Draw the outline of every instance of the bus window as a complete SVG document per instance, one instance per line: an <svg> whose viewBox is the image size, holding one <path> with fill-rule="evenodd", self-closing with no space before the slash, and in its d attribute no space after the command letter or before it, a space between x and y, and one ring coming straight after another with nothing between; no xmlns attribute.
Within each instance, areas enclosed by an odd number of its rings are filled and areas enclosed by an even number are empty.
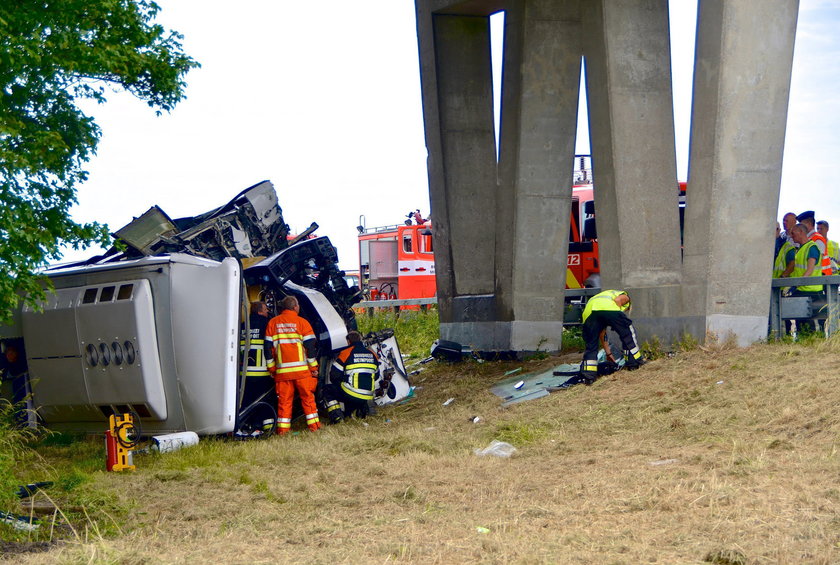
<svg viewBox="0 0 840 565"><path fill-rule="evenodd" d="M413 253L412 238L412 232L407 233L403 234L403 245L402 243L404 253Z"/></svg>

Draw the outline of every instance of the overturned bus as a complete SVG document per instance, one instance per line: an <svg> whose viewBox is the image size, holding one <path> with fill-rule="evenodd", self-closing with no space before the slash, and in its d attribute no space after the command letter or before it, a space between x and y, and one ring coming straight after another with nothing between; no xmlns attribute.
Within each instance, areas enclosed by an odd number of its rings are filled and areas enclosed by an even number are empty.
<svg viewBox="0 0 840 565"><path fill-rule="evenodd" d="M317 333L322 380L327 379L331 356L346 345L347 330L356 328L352 305L362 299L358 287L349 286L338 266L337 252L327 238L304 234L291 240L272 184L266 180L243 191L224 206L198 216L173 220L156 206L113 234L119 243L104 254L87 260L51 268L45 272L56 290L35 308L24 304L12 325L0 328L0 349L22 357L16 372L27 371L31 405L43 423L56 430L103 431L111 414L132 413L145 434L190 430L205 435L259 429L247 420L254 406L243 406L245 351L239 341L247 332L249 302L263 300L273 316L280 299L291 294L299 299L302 315L308 319ZM377 403L381 404L404 398L410 389L396 341L388 334L372 341L381 358ZM277 407L263 401L259 421Z"/></svg>

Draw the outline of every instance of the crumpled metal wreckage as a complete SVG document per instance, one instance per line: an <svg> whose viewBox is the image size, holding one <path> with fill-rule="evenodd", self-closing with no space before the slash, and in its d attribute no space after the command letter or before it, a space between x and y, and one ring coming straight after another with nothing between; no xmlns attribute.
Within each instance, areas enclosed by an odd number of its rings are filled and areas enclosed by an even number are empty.
<svg viewBox="0 0 840 565"><path fill-rule="evenodd" d="M232 432L239 423L243 385L243 349L238 343L250 301L264 300L272 312L285 295L296 296L319 341L319 356L328 373L330 356L347 345L346 332L357 327L352 306L363 298L357 286L349 286L338 266L337 251L327 237L312 237L316 224L294 238L290 235L272 183L265 180L242 191L224 205L196 216L172 219L157 205L112 234L118 242L103 254L81 261L59 265L45 270L56 289L40 309L24 308L16 323L0 332L0 339L22 336L27 343L27 360L34 387L33 396L46 423L58 429L93 431L102 428L101 418L130 409L144 419L144 429L153 432L193 430L202 435ZM396 340L390 335L368 345L379 348L385 360L380 371L378 405L405 399L411 390ZM47 330L51 337L47 340L37 338Z"/></svg>

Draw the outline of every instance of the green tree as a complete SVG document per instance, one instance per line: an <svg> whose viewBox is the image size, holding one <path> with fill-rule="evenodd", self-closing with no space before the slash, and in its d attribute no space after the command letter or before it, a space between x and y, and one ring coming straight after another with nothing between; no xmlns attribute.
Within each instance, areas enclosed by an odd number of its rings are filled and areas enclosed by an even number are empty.
<svg viewBox="0 0 840 565"><path fill-rule="evenodd" d="M36 274L51 261L60 258L60 250L65 244L77 249L95 243L108 244L108 227L98 223L79 224L70 219L70 208L76 203L76 188L88 177L83 165L94 155L101 133L98 125L75 104L81 99L91 99L104 104L107 94L123 89L149 104L158 113L171 110L184 96L186 72L199 65L183 52L180 35L153 22L160 9L154 2L143 0L0 0L0 271L0 323L7 322L23 294L31 304L44 297L45 277Z"/></svg>

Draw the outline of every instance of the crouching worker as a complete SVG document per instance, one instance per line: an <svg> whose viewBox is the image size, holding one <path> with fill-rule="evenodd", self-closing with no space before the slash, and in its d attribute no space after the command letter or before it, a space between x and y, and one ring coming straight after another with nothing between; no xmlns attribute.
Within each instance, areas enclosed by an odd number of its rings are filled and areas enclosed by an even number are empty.
<svg viewBox="0 0 840 565"><path fill-rule="evenodd" d="M278 419L277 434L284 434L290 431L295 390L299 395L308 427L312 431L317 431L320 426L315 394L318 382L317 341L310 323L298 315L300 308L298 300L291 295L280 301L280 314L269 321L266 330L267 365L269 371L274 378L278 401Z"/></svg>
<svg viewBox="0 0 840 565"><path fill-rule="evenodd" d="M350 331L347 336L347 340L350 345L339 353L332 365L330 371L330 384L324 388L323 393L331 423L338 423L344 418L345 412L348 416L354 413L359 417L363 418L368 414L369 408L368 402L374 399L375 382L378 370L378 359L374 352L363 346L361 334L356 331ZM343 412L340 403L345 404Z"/></svg>
<svg viewBox="0 0 840 565"><path fill-rule="evenodd" d="M585 342L585 350L581 367L581 383L592 384L598 377L598 351L601 346L605 349L608 361L615 363L615 359L610 350L606 335L607 328L612 328L620 337L624 350L625 363L624 367L629 370L638 369L644 362L637 341L632 322L626 313L631 307L630 299L626 292L617 290L606 290L592 297L587 303L582 316L583 323L582 336Z"/></svg>

